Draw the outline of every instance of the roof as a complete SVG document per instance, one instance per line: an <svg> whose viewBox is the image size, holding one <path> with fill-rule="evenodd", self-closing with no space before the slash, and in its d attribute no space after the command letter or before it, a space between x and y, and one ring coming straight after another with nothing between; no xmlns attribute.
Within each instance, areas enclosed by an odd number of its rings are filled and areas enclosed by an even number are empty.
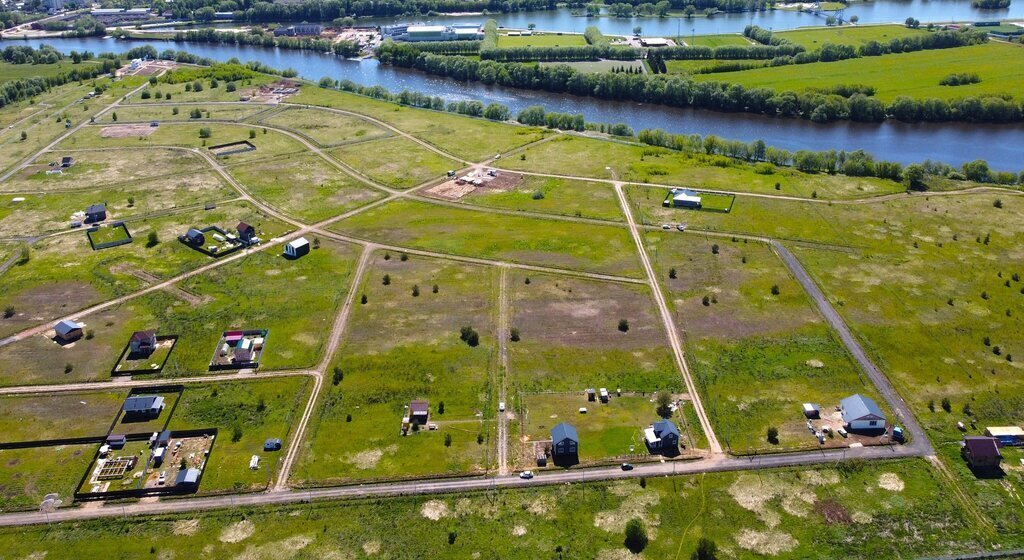
<svg viewBox="0 0 1024 560"><path fill-rule="evenodd" d="M1014 436L1019 438L1024 437L1024 429L1016 426L1010 426L1008 427L986 427L985 431L986 435L994 437L1007 436Z"/></svg>
<svg viewBox="0 0 1024 560"><path fill-rule="evenodd" d="M176 480L175 484L194 484L198 483L199 476L201 471L196 468L188 468L188 469L179 471Z"/></svg>
<svg viewBox="0 0 1024 560"><path fill-rule="evenodd" d="M667 46L670 42L664 38L642 38L641 40L642 44L647 45Z"/></svg>
<svg viewBox="0 0 1024 560"><path fill-rule="evenodd" d="M296 248L306 246L310 243L303 236L294 240L290 241L287 245L291 247Z"/></svg>
<svg viewBox="0 0 1024 560"><path fill-rule="evenodd" d="M126 435L120 434L111 434L107 436L105 441L110 442L115 442L126 441Z"/></svg>
<svg viewBox="0 0 1024 560"><path fill-rule="evenodd" d="M694 191L687 189L673 190L673 200L678 201L682 201L701 202L701 197Z"/></svg>
<svg viewBox="0 0 1024 560"><path fill-rule="evenodd" d="M71 156L63 156L61 161L66 163L68 162L72 162L74 158Z"/></svg>
<svg viewBox="0 0 1024 560"><path fill-rule="evenodd" d="M143 331L137 331L133 333L130 340L134 342L135 341L145 341L152 338L156 336L156 330L147 330Z"/></svg>
<svg viewBox="0 0 1024 560"><path fill-rule="evenodd" d="M282 441L280 438L269 438L265 440L265 445L269 445L272 444L281 445Z"/></svg>
<svg viewBox="0 0 1024 560"><path fill-rule="evenodd" d="M973 458L1001 458L996 438L981 436L966 436L964 439L964 444Z"/></svg>
<svg viewBox="0 0 1024 560"><path fill-rule="evenodd" d="M191 228L187 231L186 235L187 237L192 238L200 236L205 237L202 231L199 230L195 228Z"/></svg>
<svg viewBox="0 0 1024 560"><path fill-rule="evenodd" d="M424 400L415 400L410 402L409 408L412 413L424 413L428 412L428 401Z"/></svg>
<svg viewBox="0 0 1024 560"><path fill-rule="evenodd" d="M140 395L126 398L122 408L124 412L143 412L151 410L155 408L162 408L164 401L164 397L155 395Z"/></svg>
<svg viewBox="0 0 1024 560"><path fill-rule="evenodd" d="M411 34L414 33L442 33L446 31L446 28L443 26L430 26L425 25L421 26L409 26L407 31Z"/></svg>
<svg viewBox="0 0 1024 560"><path fill-rule="evenodd" d="M105 204L101 203L97 203L91 205L87 207L86 213L89 214L100 212L106 212Z"/></svg>
<svg viewBox="0 0 1024 560"><path fill-rule="evenodd" d="M563 422L552 428L551 433L553 442L558 442L566 439L570 439L578 443L579 439L577 432L574 426Z"/></svg>
<svg viewBox="0 0 1024 560"><path fill-rule="evenodd" d="M844 422L849 422L864 419L874 419L885 420L885 415L874 401L870 398L859 394L856 394L841 400L842 417Z"/></svg>
<svg viewBox="0 0 1024 560"><path fill-rule="evenodd" d="M254 227L246 222L242 221L243 222L239 222L236 228L239 232L245 231L247 230L254 229Z"/></svg>
<svg viewBox="0 0 1024 560"><path fill-rule="evenodd" d="M55 332L60 335L65 335L75 330L81 329L81 325L73 321L64 319L58 322L55 326Z"/></svg>
<svg viewBox="0 0 1024 560"><path fill-rule="evenodd" d="M663 438L667 435L671 434L678 437L680 433L676 425L667 419L663 419L653 424L653 428L655 433L659 438Z"/></svg>

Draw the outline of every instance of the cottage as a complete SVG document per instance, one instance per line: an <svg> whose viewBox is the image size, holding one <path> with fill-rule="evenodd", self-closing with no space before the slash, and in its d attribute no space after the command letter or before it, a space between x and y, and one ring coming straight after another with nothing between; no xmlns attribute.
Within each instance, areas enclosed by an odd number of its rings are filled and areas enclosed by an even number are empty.
<svg viewBox="0 0 1024 560"><path fill-rule="evenodd" d="M184 240L189 244L197 246L201 246L205 244L205 236L203 232L195 228L190 228L184 236Z"/></svg>
<svg viewBox="0 0 1024 560"><path fill-rule="evenodd" d="M183 469L179 471L175 481L175 486L192 487L197 486L201 472L198 468L189 468L187 469Z"/></svg>
<svg viewBox="0 0 1024 560"><path fill-rule="evenodd" d="M309 253L309 243L303 236L286 244L284 248L284 256L291 258L297 258Z"/></svg>
<svg viewBox="0 0 1024 560"><path fill-rule="evenodd" d="M66 168L71 167L74 163L74 158L70 156L65 156L63 157L62 157L60 165L62 168Z"/></svg>
<svg viewBox="0 0 1024 560"><path fill-rule="evenodd" d="M155 350L157 343L156 334L156 330L148 330L144 331L137 331L132 334L129 343L129 350L131 355L146 355L150 354Z"/></svg>
<svg viewBox="0 0 1024 560"><path fill-rule="evenodd" d="M105 204L101 203L93 204L87 207L85 214L86 214L86 223L94 223L103 221L107 218Z"/></svg>
<svg viewBox="0 0 1024 560"><path fill-rule="evenodd" d="M671 189L672 202L672 206L677 207L696 209L700 209L702 206L702 198L695 191L687 189Z"/></svg>
<svg viewBox="0 0 1024 560"><path fill-rule="evenodd" d="M67 343L81 338L83 334L82 325L70 320L61 320L54 327L56 341L63 343Z"/></svg>
<svg viewBox="0 0 1024 560"><path fill-rule="evenodd" d="M886 417L876 403L870 398L859 394L842 399L841 404L842 420L850 431L867 430L883 430L886 425Z"/></svg>
<svg viewBox="0 0 1024 560"><path fill-rule="evenodd" d="M552 458L557 459L563 457L574 457L578 455L579 439L577 431L572 425L562 422L551 429L552 443Z"/></svg>
<svg viewBox="0 0 1024 560"><path fill-rule="evenodd" d="M993 437L979 436L965 436L961 449L961 454L971 468L987 468L998 467L1002 457L998 448L997 439Z"/></svg>
<svg viewBox="0 0 1024 560"><path fill-rule="evenodd" d="M409 419L412 424L424 425L427 423L429 415L429 403L425 400L415 400L410 402L409 407Z"/></svg>
<svg viewBox="0 0 1024 560"><path fill-rule="evenodd" d="M238 239L243 243L247 245L252 244L256 236L256 229L251 225L243 221L237 225L236 229L238 233Z"/></svg>
<svg viewBox="0 0 1024 560"><path fill-rule="evenodd" d="M162 411L165 405L164 401L164 397L156 395L140 395L128 397L125 401L122 408L125 418L131 419L150 418L158 416Z"/></svg>
<svg viewBox="0 0 1024 560"><path fill-rule="evenodd" d="M680 433L677 426L666 418L653 424L644 431L645 442L650 452L671 455L678 452Z"/></svg>

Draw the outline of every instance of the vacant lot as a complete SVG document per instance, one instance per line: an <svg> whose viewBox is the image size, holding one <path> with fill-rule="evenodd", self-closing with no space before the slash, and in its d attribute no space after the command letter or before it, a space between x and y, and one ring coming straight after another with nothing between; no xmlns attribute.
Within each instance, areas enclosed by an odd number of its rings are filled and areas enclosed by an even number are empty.
<svg viewBox="0 0 1024 560"><path fill-rule="evenodd" d="M583 46L588 44L582 34L546 34L536 33L528 36L511 36L504 34L498 36L498 48L537 47L553 47L576 46Z"/></svg>
<svg viewBox="0 0 1024 560"><path fill-rule="evenodd" d="M327 110L290 107L261 120L264 123L293 130L309 137L322 146L331 146L368 140L389 135L390 131L362 119Z"/></svg>
<svg viewBox="0 0 1024 560"><path fill-rule="evenodd" d="M718 35L706 35L686 37L682 38L686 45L693 46L719 47L720 46L743 46L752 45L751 41L739 34L722 34Z"/></svg>
<svg viewBox="0 0 1024 560"><path fill-rule="evenodd" d="M57 493L65 506L70 505L77 486L95 454L97 445L93 444L4 450L0 450L0 511L38 511L40 504L47 494Z"/></svg>
<svg viewBox="0 0 1024 560"><path fill-rule="evenodd" d="M93 392L12 396L0 397L0 406L6 412L0 422L0 440L4 443L106 435L112 424L127 394L123 389Z"/></svg>
<svg viewBox="0 0 1024 560"><path fill-rule="evenodd" d="M404 189L419 185L429 180L443 178L448 171L460 168L461 164L454 160L440 155L406 138L394 137L347 145L331 150L330 154L375 181L390 187Z"/></svg>
<svg viewBox="0 0 1024 560"><path fill-rule="evenodd" d="M372 209L332 225L332 229L366 239L446 253L560 267L585 271L640 276L634 245L625 228L504 215L446 207L425 203L402 200Z"/></svg>
<svg viewBox="0 0 1024 560"><path fill-rule="evenodd" d="M487 468L492 448L484 421L493 405L489 382L495 358L494 321L497 274L493 269L413 256L404 261L397 254L378 252L359 292L368 299L354 308L344 341L332 369L327 374L329 390L322 397L317 419L308 432L308 445L294 474L300 482L317 485L343 480L418 477L479 472ZM421 429L404 436L399 434L410 400L428 399L431 422L438 425L437 431ZM460 329L469 326L480 336L474 347L460 339ZM413 287L418 285L419 295L413 295Z"/></svg>
<svg viewBox="0 0 1024 560"><path fill-rule="evenodd" d="M150 178L168 176L197 171L207 167L206 163L195 154L185 150L161 148L133 149L53 151L36 160L32 165L21 171L2 184L2 189L8 191L58 191L89 190L93 192L101 188L117 185L131 187L138 181ZM48 174L47 170L56 169L50 166L50 162L59 162L65 156L74 157L74 163L71 167L60 169L60 174Z"/></svg>
<svg viewBox="0 0 1024 560"><path fill-rule="evenodd" d="M167 104L146 106L142 105L135 106L126 105L104 114L96 122L109 125L115 122L120 123L145 123L171 121L188 121L201 122L205 120L232 121L241 121L270 109L271 105L249 104L221 104L215 105L193 104L181 104L166 102ZM200 112L198 118L193 112L197 110Z"/></svg>
<svg viewBox="0 0 1024 560"><path fill-rule="evenodd" d="M184 103L219 102L239 102L242 96L255 89L258 85L270 83L280 78L265 75L258 75L236 83L237 88L235 92L228 91L225 81L220 81L217 87L212 87L209 79L200 80L203 86L200 91L189 91L185 90L191 86L193 82L168 83L162 82L148 88L151 93L150 99L143 99L140 94L133 95L127 102L134 104L142 104L165 103L170 101ZM156 92L162 93L162 98L156 98Z"/></svg>
<svg viewBox="0 0 1024 560"><path fill-rule="evenodd" d="M527 176L521 176L521 180L511 189L502 189L478 188L460 200L469 204L498 208L620 221L624 219L613 187L607 183L587 182L567 179Z"/></svg>
<svg viewBox="0 0 1024 560"><path fill-rule="evenodd" d="M316 222L360 206L382 197L384 193L370 187L338 169L320 157L312 154L304 154L234 166L228 169L252 194L272 207L298 219L310 222Z"/></svg>

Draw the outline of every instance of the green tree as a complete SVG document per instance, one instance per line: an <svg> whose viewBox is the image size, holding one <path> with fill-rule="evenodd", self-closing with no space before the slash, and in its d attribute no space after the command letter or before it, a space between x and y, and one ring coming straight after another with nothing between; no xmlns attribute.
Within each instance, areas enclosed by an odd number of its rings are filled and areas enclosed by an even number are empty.
<svg viewBox="0 0 1024 560"><path fill-rule="evenodd" d="M625 539L624 543L627 549L637 555L646 548L649 540L646 530L641 519L634 518L627 522L625 530Z"/></svg>
<svg viewBox="0 0 1024 560"><path fill-rule="evenodd" d="M450 433L446 433L445 435L444 442L445 447L451 447L452 442L452 438Z"/></svg>
<svg viewBox="0 0 1024 560"><path fill-rule="evenodd" d="M948 413L951 412L951 403L949 398L948 397L944 397L941 401L941 407L944 411Z"/></svg>
<svg viewBox="0 0 1024 560"><path fill-rule="evenodd" d="M698 541L696 549L691 555L691 560L717 560L717 545L711 540L702 536Z"/></svg>
<svg viewBox="0 0 1024 560"><path fill-rule="evenodd" d="M926 173L925 168L919 164L912 164L903 169L903 183L908 190L921 191L928 189L924 181Z"/></svg>
<svg viewBox="0 0 1024 560"><path fill-rule="evenodd" d="M335 366L333 369L332 380L332 384L336 386L340 384L344 377L343 371L340 366Z"/></svg>
<svg viewBox="0 0 1024 560"><path fill-rule="evenodd" d="M151 248L157 245L159 241L158 235L156 230L151 230L147 237L146 247Z"/></svg>
<svg viewBox="0 0 1024 560"><path fill-rule="evenodd" d="M779 295L780 293L780 288L777 284L773 284L771 288L771 294L774 295Z"/></svg>
<svg viewBox="0 0 1024 560"><path fill-rule="evenodd" d="M776 446L779 442L778 438L779 434L777 427L772 426L767 429L767 441Z"/></svg>
<svg viewBox="0 0 1024 560"><path fill-rule="evenodd" d="M623 333L628 332L629 328L629 324L627 319L624 318L619 320L618 325L618 330Z"/></svg>
<svg viewBox="0 0 1024 560"><path fill-rule="evenodd" d="M111 117L113 122L117 122L118 119L117 114L116 112L112 112L112 113Z"/></svg>
<svg viewBox="0 0 1024 560"><path fill-rule="evenodd" d="M212 136L212 132L211 128L207 127L202 127L199 131L199 137L204 139L208 139Z"/></svg>
<svg viewBox="0 0 1024 560"><path fill-rule="evenodd" d="M672 397L670 393L666 391L658 392L657 399L657 405L656 412L659 417L667 419L672 417L673 413L671 406L672 402Z"/></svg>
<svg viewBox="0 0 1024 560"><path fill-rule="evenodd" d="M242 430L240 426L237 425L233 427L232 437L231 435L231 441L236 443L241 440L243 434Z"/></svg>
<svg viewBox="0 0 1024 560"><path fill-rule="evenodd" d="M520 341L520 333L518 328L511 328L510 331L510 339L512 342L516 342Z"/></svg>
<svg viewBox="0 0 1024 560"><path fill-rule="evenodd" d="M382 281L383 285L387 286L390 285L391 281L390 276L389 274L385 274Z"/></svg>
<svg viewBox="0 0 1024 560"><path fill-rule="evenodd" d="M475 347L479 345L479 334L474 330L472 326L465 326L460 329L460 340L461 340L471 347Z"/></svg>

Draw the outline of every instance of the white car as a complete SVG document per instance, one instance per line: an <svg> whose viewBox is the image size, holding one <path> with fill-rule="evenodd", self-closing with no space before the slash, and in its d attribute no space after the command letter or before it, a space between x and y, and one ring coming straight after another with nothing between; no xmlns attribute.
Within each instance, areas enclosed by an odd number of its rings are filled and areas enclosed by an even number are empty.
<svg viewBox="0 0 1024 560"><path fill-rule="evenodd" d="M683 231L685 231L687 226L684 224L679 224L677 227L678 230L682 232Z"/></svg>
<svg viewBox="0 0 1024 560"><path fill-rule="evenodd" d="M839 428L835 431L841 436L844 437L844 438L848 436L848 432L843 428Z"/></svg>
<svg viewBox="0 0 1024 560"><path fill-rule="evenodd" d="M158 484L160 485L164 485L166 481L166 472L162 471L159 476L158 480Z"/></svg>
<svg viewBox="0 0 1024 560"><path fill-rule="evenodd" d="M666 224L668 223L662 225L662 229L666 230L670 230L671 228L670 224Z"/></svg>
<svg viewBox="0 0 1024 560"><path fill-rule="evenodd" d="M498 407L500 412L504 412L506 409L506 404L503 400L501 403L500 401Z"/></svg>
<svg viewBox="0 0 1024 560"><path fill-rule="evenodd" d="M528 470L520 473L519 476L521 479L528 480L533 478L534 477L534 473L532 471Z"/></svg>

